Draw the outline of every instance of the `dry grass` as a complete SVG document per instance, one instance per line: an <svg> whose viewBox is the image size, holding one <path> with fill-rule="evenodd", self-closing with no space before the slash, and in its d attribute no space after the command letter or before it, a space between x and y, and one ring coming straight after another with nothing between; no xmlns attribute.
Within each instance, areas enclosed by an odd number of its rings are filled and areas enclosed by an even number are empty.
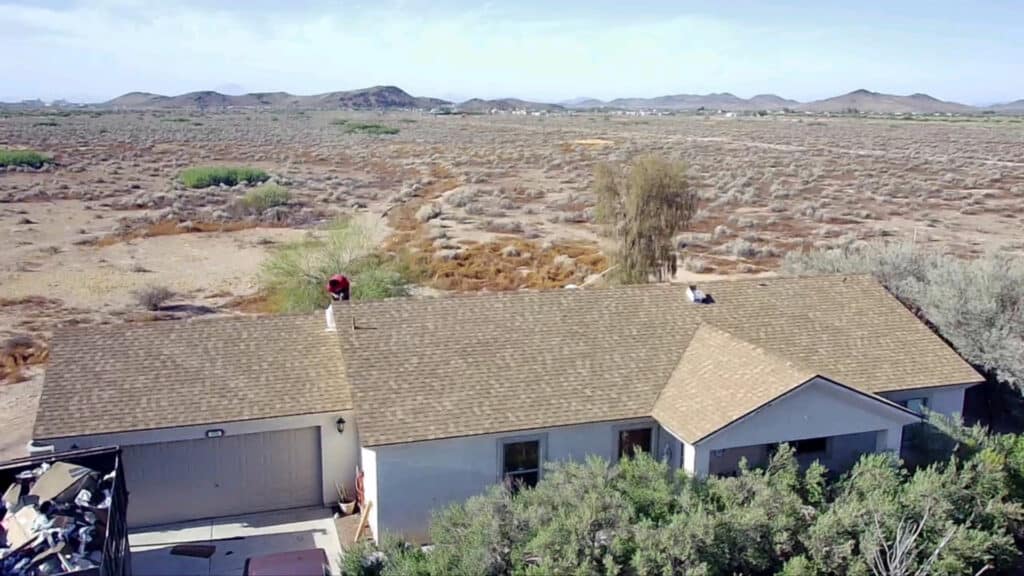
<svg viewBox="0 0 1024 576"><path fill-rule="evenodd" d="M547 289L562 288L569 284L581 284L589 275L602 272L608 268L608 260L594 244L545 244L513 237L502 237L488 242L463 242L458 249L437 249L430 241L422 240L411 247L418 249L407 256L410 266L428 286L441 290L464 291L505 291L523 289Z"/></svg>

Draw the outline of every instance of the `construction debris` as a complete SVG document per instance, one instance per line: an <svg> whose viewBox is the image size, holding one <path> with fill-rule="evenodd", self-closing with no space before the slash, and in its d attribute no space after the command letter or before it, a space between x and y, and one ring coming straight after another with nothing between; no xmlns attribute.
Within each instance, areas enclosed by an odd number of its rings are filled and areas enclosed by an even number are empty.
<svg viewBox="0 0 1024 576"><path fill-rule="evenodd" d="M13 482L4 490L0 507L3 518L0 528L0 576L51 576L100 567L102 561L104 540L114 488L115 472L104 475L100 472L77 464L59 461L44 463L17 473Z"/></svg>

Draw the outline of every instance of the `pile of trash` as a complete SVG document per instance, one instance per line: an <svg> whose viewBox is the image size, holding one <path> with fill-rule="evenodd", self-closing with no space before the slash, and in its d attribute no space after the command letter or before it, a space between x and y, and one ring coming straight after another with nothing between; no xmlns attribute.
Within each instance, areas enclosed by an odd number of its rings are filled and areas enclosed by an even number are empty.
<svg viewBox="0 0 1024 576"><path fill-rule="evenodd" d="M80 465L57 461L52 464L44 463L37 467L21 471L3 493L0 508L3 518L0 528L0 576L50 576L98 567L101 563L115 476L115 472L105 474Z"/></svg>

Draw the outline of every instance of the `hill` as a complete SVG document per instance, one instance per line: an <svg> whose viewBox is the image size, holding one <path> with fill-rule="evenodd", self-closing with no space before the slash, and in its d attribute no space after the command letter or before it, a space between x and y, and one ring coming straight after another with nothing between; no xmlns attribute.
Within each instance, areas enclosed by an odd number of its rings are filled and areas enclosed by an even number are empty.
<svg viewBox="0 0 1024 576"><path fill-rule="evenodd" d="M986 110L1000 113L1019 114L1024 114L1024 99L1020 99L1015 101L989 106L984 109Z"/></svg>
<svg viewBox="0 0 1024 576"><path fill-rule="evenodd" d="M340 109L373 109L404 108L408 109L429 108L449 104L441 99L415 97L394 86L377 86L358 90L332 92L308 96L293 95L285 92L269 92L228 95L213 91L199 91L170 97L156 94L141 92L131 92L100 105L105 107L146 109L153 108L165 109L186 108L196 108L200 109L236 107L298 107Z"/></svg>
<svg viewBox="0 0 1024 576"><path fill-rule="evenodd" d="M558 111L565 110L565 107L557 104L542 103L527 101L515 98L491 99L484 99L474 98L456 105L456 110L461 112L474 113L484 113L494 110L509 112L518 110L531 111Z"/></svg>
<svg viewBox="0 0 1024 576"><path fill-rule="evenodd" d="M796 109L820 113L834 113L859 112L892 114L893 113L968 113L977 112L976 108L958 103L940 100L928 95L917 93L905 96L877 93L863 89L859 89L847 94L803 104Z"/></svg>
<svg viewBox="0 0 1024 576"><path fill-rule="evenodd" d="M578 99L565 104L571 108L590 108L603 107L623 109L697 110L699 109L736 111L775 110L796 106L798 102L770 94L761 94L749 99L744 99L730 93L714 93L703 95L684 94L668 95L651 98L620 98L605 102L593 99Z"/></svg>

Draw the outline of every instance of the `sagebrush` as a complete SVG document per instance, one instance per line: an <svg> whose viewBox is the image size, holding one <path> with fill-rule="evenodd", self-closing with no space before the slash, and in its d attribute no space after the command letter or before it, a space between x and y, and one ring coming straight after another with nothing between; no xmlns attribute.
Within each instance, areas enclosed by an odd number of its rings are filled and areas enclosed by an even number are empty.
<svg viewBox="0 0 1024 576"><path fill-rule="evenodd" d="M202 188L220 185L234 186L240 183L255 184L261 183L269 179L269 175L264 171L256 168L246 167L218 166L188 168L180 173L179 178L182 184L189 188Z"/></svg>
<svg viewBox="0 0 1024 576"><path fill-rule="evenodd" d="M668 465L642 453L613 465L599 458L549 465L536 488L524 488L514 495L502 486L436 513L431 526L429 552L385 535L381 548L367 543L348 551L342 558L342 574L349 576L379 576L465 574L499 576L557 574L647 576L763 574L867 576L973 574L989 565L1007 568L1017 555L1012 532L1021 516L1020 504L1010 499L1009 455L994 448L908 472L892 454L865 455L849 474L831 483L819 463L801 470L792 449L782 444L764 470L742 467L738 476L699 479L670 472ZM899 537L904 545L898 558L886 553ZM913 525L923 529L910 541L902 536Z"/></svg>

